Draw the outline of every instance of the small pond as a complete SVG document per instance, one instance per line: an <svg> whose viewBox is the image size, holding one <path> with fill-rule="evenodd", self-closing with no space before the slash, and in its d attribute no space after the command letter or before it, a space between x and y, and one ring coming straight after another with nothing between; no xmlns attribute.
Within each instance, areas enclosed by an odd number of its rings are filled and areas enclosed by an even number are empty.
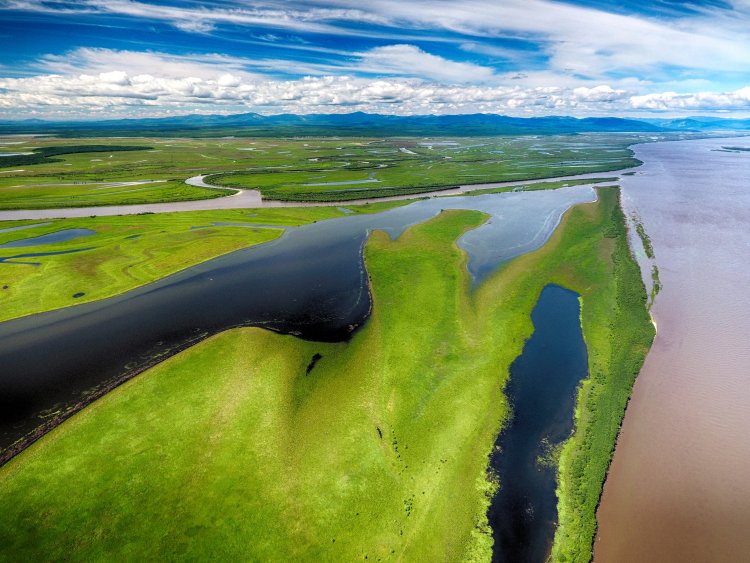
<svg viewBox="0 0 750 563"><path fill-rule="evenodd" d="M83 228L77 228L75 229L66 229L34 237L24 238L0 244L0 248L15 248L44 245L65 242L88 236L95 235L95 231Z"/></svg>

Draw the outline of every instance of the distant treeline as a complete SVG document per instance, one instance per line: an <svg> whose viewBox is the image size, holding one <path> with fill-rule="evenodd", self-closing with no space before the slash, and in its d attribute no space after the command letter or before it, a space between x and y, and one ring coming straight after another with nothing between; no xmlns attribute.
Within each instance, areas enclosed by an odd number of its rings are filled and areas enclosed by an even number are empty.
<svg viewBox="0 0 750 563"><path fill-rule="evenodd" d="M56 162L61 162L61 160L53 157L68 154L125 151L151 150L153 147L145 146L110 145L65 145L39 148L34 150L32 154L0 157L0 168L23 166Z"/></svg>

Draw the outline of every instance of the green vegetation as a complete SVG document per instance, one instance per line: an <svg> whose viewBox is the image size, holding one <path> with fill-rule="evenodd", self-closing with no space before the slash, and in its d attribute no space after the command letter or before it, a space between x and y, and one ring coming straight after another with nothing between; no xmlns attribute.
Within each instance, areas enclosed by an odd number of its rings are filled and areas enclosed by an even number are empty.
<svg viewBox="0 0 750 563"><path fill-rule="evenodd" d="M659 270L657 264L652 264L651 279L652 277L652 285L651 289L649 307L652 305L656 297L662 288L662 284L660 280Z"/></svg>
<svg viewBox="0 0 750 563"><path fill-rule="evenodd" d="M635 225L636 231L640 239L645 253L648 258L652 260L655 258L655 255L652 243L650 237L647 233L643 224L639 217L634 213L632 217Z"/></svg>
<svg viewBox="0 0 750 563"><path fill-rule="evenodd" d="M331 202L340 202L353 201L371 198L380 198L392 196L415 195L422 194L435 191L438 188L427 186L420 187L394 187L342 190L322 192L301 193L279 193L274 195L273 199L277 201ZM444 188L447 190L450 186Z"/></svg>
<svg viewBox="0 0 750 563"><path fill-rule="evenodd" d="M36 184L22 184L5 186L0 192L3 209L39 209L77 207L91 207L111 205L130 205L179 201L205 200L230 195L235 192L224 190L190 186L179 180L146 180L135 182L112 182L100 181L88 183L59 183L61 180L51 177L35 177Z"/></svg>
<svg viewBox="0 0 750 563"><path fill-rule="evenodd" d="M286 560L487 560L492 546L485 516L493 486L486 473L488 455L509 408L501 392L510 366L533 329L529 315L543 287L552 282L579 291L591 372L579 395L576 435L566 445L561 458L561 521L554 553L576 560L588 560L596 503L630 387L651 338L643 286L630 256L616 190L600 190L600 202L574 207L544 248L514 259L472 292L463 254L454 244L461 233L486 219L478 212L452 211L410 229L394 242L383 233L373 233L365 252L374 305L370 320L348 343L321 344L255 329L238 329L213 337L140 375L81 412L0 469L0 540L4 547L0 559L147 559L154 558Z"/></svg>
<svg viewBox="0 0 750 563"><path fill-rule="evenodd" d="M195 264L235 250L274 239L282 234L282 229L273 227L294 226L345 215L345 211L333 207L293 208L189 212L57 220L48 222L32 221L0 222L0 230L16 226L38 224L39 226L18 231L0 232L0 245L13 240L28 238L67 229L89 228L98 234L64 242L30 247L0 248L0 321L111 296L158 279ZM383 202L347 208L350 213L370 213L405 204L403 202ZM243 223L270 227L214 226L213 222ZM87 249L82 251L48 256L21 257L32 253L75 251ZM82 297L74 298L76 293L84 293Z"/></svg>
<svg viewBox="0 0 750 563"><path fill-rule="evenodd" d="M558 473L558 524L552 556L553 561L587 562L591 560L593 542L597 527L596 512L605 478L614 450L615 442L633 385L654 337L654 329L647 312L645 290L639 269L630 252L624 215L614 200L619 196L615 191L600 190L600 195L608 205L602 205L601 212L609 216L599 246L599 252L609 255L608 261L597 260L593 253L578 253L579 266L586 272L588 287L571 282L569 286L583 294L582 326L589 353L589 377L579 389L575 416L576 432L563 448Z"/></svg>
<svg viewBox="0 0 750 563"><path fill-rule="evenodd" d="M0 209L33 209L63 207L131 204L202 199L225 196L230 192L184 185L184 180L200 174L211 174L209 181L224 187L259 189L267 199L302 201L347 201L357 199L419 193L456 186L501 181L534 179L610 171L639 165L628 145L645 139L643 135L619 133L536 137L387 138L314 138L128 139L128 144L118 139L107 139L107 145L86 145L85 139L75 141L44 137L27 137L21 142L0 140L0 152L35 152L25 158L45 158L44 163L27 166L9 157L0 157ZM53 160L42 154L57 155Z"/></svg>
<svg viewBox="0 0 750 563"><path fill-rule="evenodd" d="M226 187L259 189L266 198L277 200L332 201L428 192L457 186L502 181L548 178L588 172L602 172L638 165L626 145L612 139L611 144L589 143L586 139L558 137L541 139L531 138L485 138L456 141L418 141L413 139L366 140L348 146L320 151L313 159L293 165L257 167L246 171L220 174L210 177L209 182Z"/></svg>
<svg viewBox="0 0 750 563"><path fill-rule="evenodd" d="M564 445L564 443L551 443L548 438L544 437L540 445L541 453L542 454L537 457L536 462L538 466L546 468L555 468L558 466L560 458Z"/></svg>
<svg viewBox="0 0 750 563"><path fill-rule="evenodd" d="M140 151L151 150L152 147L146 146L110 145L58 145L33 149L30 154L20 154L9 156L0 156L0 166L4 168L8 167L33 165L56 162L63 162L63 160L52 158L56 156L81 153L90 153L124 151Z"/></svg>

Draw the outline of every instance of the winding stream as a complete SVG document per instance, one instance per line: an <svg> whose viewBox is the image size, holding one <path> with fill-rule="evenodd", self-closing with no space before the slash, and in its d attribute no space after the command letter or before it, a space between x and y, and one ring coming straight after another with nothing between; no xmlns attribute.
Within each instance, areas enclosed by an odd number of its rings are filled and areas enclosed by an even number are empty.
<svg viewBox="0 0 750 563"><path fill-rule="evenodd" d="M60 218L75 218L95 216L107 216L152 213L250 208L306 207L323 206L357 205L387 201L415 200L426 198L449 196L459 196L467 192L483 189L518 186L553 181L578 180L590 178L614 177L625 171L618 171L594 173L521 181L513 181L465 185L438 191L338 202L301 202L264 200L258 190L236 190L206 183L204 179L209 175L200 175L189 178L184 182L192 186L219 189L235 192L229 196L203 200L148 204L29 210L18 210L0 211L0 221L9 220L38 220Z"/></svg>

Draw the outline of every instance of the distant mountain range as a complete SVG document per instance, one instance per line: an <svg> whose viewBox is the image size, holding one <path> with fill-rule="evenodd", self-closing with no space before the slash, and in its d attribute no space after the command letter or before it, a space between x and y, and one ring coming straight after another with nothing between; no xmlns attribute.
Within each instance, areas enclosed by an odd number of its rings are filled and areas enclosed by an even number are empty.
<svg viewBox="0 0 750 563"><path fill-rule="evenodd" d="M49 133L63 136L160 135L220 136L224 135L285 136L345 135L380 136L439 135L456 136L566 134L596 132L662 132L671 131L694 132L750 130L750 119L723 119L703 117L676 119L649 119L637 120L611 117L581 118L551 116L547 117L519 118L492 114L400 116L382 115L357 112L345 114L318 114L304 115L284 114L268 116L252 113L229 115L194 115L160 118L89 121L46 121L40 120L0 121L0 133Z"/></svg>
<svg viewBox="0 0 750 563"><path fill-rule="evenodd" d="M689 118L665 119L643 119L644 122L660 127L666 130L693 131L701 132L714 131L746 131L750 130L750 119L717 118L713 117L693 117Z"/></svg>

